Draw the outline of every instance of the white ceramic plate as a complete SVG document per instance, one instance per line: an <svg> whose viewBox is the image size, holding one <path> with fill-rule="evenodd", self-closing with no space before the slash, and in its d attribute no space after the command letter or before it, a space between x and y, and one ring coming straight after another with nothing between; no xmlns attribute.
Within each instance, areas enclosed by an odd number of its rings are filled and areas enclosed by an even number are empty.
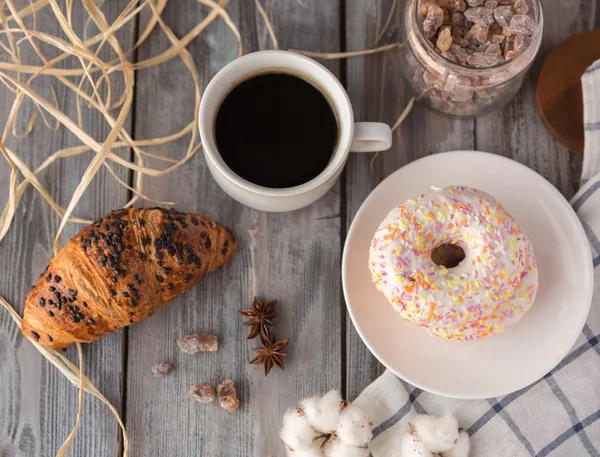
<svg viewBox="0 0 600 457"><path fill-rule="evenodd" d="M344 293L349 313L358 332L370 351L390 370L413 385L433 393L454 398L477 399L501 396L523 388L542 377L558 364L571 348L580 334L590 309L593 287L593 269L589 245L578 218L564 197L545 179L527 167L507 158L491 154L471 151L455 151L426 157L399 169L380 184L364 202L353 221L344 248L342 274ZM368 265L369 246L373 235L382 220L393 207L426 190L432 185L441 187L455 184L477 188L493 195L514 218L532 242L539 269L539 289L534 303L526 315L507 332L479 341L461 342L432 337L424 330L400 318L372 283Z"/></svg>

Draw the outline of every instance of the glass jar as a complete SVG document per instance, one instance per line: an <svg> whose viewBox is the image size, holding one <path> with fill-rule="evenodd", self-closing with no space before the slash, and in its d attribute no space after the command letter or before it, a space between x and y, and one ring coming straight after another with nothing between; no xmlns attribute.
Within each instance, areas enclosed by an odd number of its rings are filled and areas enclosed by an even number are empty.
<svg viewBox="0 0 600 457"><path fill-rule="evenodd" d="M476 67L461 63L449 60L455 56L450 52L442 54L436 50L436 44L425 37L421 24L428 4L433 4L435 0L408 0L404 12L404 22L401 52L403 61L402 70L406 79L416 95L416 99L424 102L439 112L454 116L473 116L497 110L505 105L516 95L522 84L525 76L540 48L543 28L543 15L540 0L526 0L535 28L519 55L490 67ZM436 0L441 3L460 2L464 8L465 0ZM450 28L448 13L445 12L444 23ZM500 6L512 4L512 0L500 2ZM505 60L501 55L496 60Z"/></svg>

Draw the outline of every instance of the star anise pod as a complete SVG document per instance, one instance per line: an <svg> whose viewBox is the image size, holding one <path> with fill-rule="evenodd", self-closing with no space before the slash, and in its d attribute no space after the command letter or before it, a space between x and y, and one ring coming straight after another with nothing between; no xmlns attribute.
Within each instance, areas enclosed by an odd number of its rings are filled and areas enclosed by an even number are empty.
<svg viewBox="0 0 600 457"><path fill-rule="evenodd" d="M272 341L261 336L261 341L262 347L255 349L257 353L256 357L249 364L255 364L264 363L264 368L265 376L267 376L274 364L284 371L283 357L287 355L286 353L282 352L289 340L287 339L279 341Z"/></svg>
<svg viewBox="0 0 600 457"><path fill-rule="evenodd" d="M253 308L251 309L241 311L241 314L249 318L243 325L252 326L248 339L254 338L258 335L267 340L269 339L269 327L274 326L275 325L273 321L277 316L275 311L275 307L277 304L277 300L272 300L264 304L256 297L254 297Z"/></svg>

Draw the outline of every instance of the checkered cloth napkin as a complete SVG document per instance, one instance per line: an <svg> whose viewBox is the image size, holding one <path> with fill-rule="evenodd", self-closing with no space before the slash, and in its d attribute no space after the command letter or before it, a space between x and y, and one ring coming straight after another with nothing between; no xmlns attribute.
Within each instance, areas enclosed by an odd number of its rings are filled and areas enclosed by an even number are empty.
<svg viewBox="0 0 600 457"><path fill-rule="evenodd" d="M427 393L404 382L388 371L364 390L355 402L371 412L375 424L374 439L370 446L373 457L400 457L401 437L407 430L407 423L414 415L422 413L440 415L449 409L471 436L471 457L510 457L533 456L569 457L600 456L600 61L596 61L582 76L584 99L585 145L582 187L571 202L581 221L590 242L595 270L595 292L590 314L581 334L570 353L549 373L534 384L504 397L473 401L451 399Z"/></svg>

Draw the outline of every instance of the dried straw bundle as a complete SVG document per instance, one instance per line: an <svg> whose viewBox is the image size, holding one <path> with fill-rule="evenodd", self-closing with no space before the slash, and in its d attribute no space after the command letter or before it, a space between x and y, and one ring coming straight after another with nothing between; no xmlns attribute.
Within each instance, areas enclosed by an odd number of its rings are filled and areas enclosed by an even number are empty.
<svg viewBox="0 0 600 457"><path fill-rule="evenodd" d="M55 255L60 249L60 236L67 222L86 224L93 222L73 215L73 210L100 168L105 167L114 178L134 194L125 207L131 207L139 198L165 205L172 203L152 199L143 193L143 176L159 177L167 175L187 162L201 147L196 126L201 93L199 78L194 61L186 46L217 18L223 20L238 40L238 56L243 53L240 33L224 9L230 0L195 0L211 9L206 18L179 40L160 17L169 0L131 0L111 24L100 9L104 0L80 0L88 16L82 37L75 33L72 20L73 0L64 0L62 9L57 0L28 0L29 6L18 8L12 0L4 0L0 5L0 37L5 37L8 45L0 40L0 47L8 57L6 62L0 60L0 82L15 96L0 141L0 151L11 167L8 200L0 216L0 242L10 227L18 205L25 191L30 184L39 192L61 219L54 243ZM194 118L181 130L167 136L148 139L133 139L123 126L132 106L135 71L168 62L174 58L180 58L189 71L194 84ZM29 168L18 152L5 146L9 137L24 138L32 131L37 117L34 113L23 133L16 133L16 122L24 99L32 101L46 126L54 130L62 126L75 135L83 145L58 150L51 154L34 171ZM116 408L107 400L84 373L81 345L77 344L79 366L75 365L62 354L31 341L39 352L75 386L79 388L77 421L72 431L57 453L57 457L63 456L73 441L80 424L84 391L98 398L110 408L121 427L123 438L123 457L128 455L128 441L125 427ZM58 160L80 155L92 151L94 155L65 209L60 207L38 179L37 175ZM76 96L77 119L70 118L59 108L54 86L49 84L55 101L49 100L32 88L32 82L43 76L62 84ZM158 25L172 45L160 54L142 61L132 62L128 59ZM100 113L112 129L100 144L82 128L82 103ZM144 11L149 15L148 23L131 49L123 50L114 34ZM179 160L150 153L148 148L173 142L185 136L190 137L184 157ZM50 8L66 39L36 30L35 15L43 8ZM365 51L339 53L320 53L296 50L295 52L322 59L338 59L371 54L397 48L403 44L394 43ZM255 0L257 9L263 19L275 49L279 47L272 23L259 0ZM25 42L33 49L40 61L39 65L22 64L20 48ZM123 167L135 173L135 186L131 187L120 179L113 166ZM22 318L5 299L0 296L0 303L10 314L20 328ZM125 86L122 93L115 96L110 77L121 77ZM61 54L49 59L43 54L40 43L56 48ZM109 46L117 57L108 61L101 60L99 53L104 46ZM67 58L76 59L81 67L67 69L56 66ZM165 168L159 169L146 166L144 157L150 157L165 163ZM131 148L134 154L133 162L124 159L115 152L122 148ZM412 98L393 128L397 128L408 114L414 103ZM375 44L381 39L390 23L396 4L395 0L389 16ZM93 22L99 31L95 36L87 37L88 24ZM28 28L23 20L31 15L33 26ZM18 172L24 177L19 183Z"/></svg>
<svg viewBox="0 0 600 457"><path fill-rule="evenodd" d="M142 176L165 176L187 162L201 147L196 127L201 90L195 63L185 47L219 16L228 25L238 39L238 54L242 54L241 36L224 8L230 0L196 0L212 9L206 18L181 39L177 38L160 17L168 0L133 0L123 9L114 22L109 23L101 10L102 0L81 0L84 9L99 31L95 36L82 38L74 32L72 20L73 0L65 0L62 9L57 0L38 0L21 9L11 0L6 0L0 7L0 35L6 38L7 45L0 41L0 46L8 57L7 62L0 61L0 82L15 96L0 141L0 151L11 167L8 201L0 216L0 241L4 238L12 222L17 207L29 183L39 192L61 219L54 243L55 254L60 250L60 235L68 221L87 224L92 222L73 215L73 210L98 171L103 166L124 186L133 191L133 197L125 206L130 207L140 198L157 202L142 194ZM133 140L124 127L124 123L131 110L134 91L134 71L161 64L177 57L181 59L190 72L194 85L194 119L180 131L164 137L141 140ZM34 103L47 127L55 129L62 125L79 139L83 145L59 150L49 155L37 169L31 170L17 152L4 146L10 135L24 139L32 130L36 119L35 115L30 118L25 132L17 135L15 127L21 105L27 98ZM117 419L123 433L123 456L128 455L128 442L125 428L117 410L83 373L81 345L77 344L79 368L58 352L43 347L32 341L37 350L64 374L71 383L79 388L79 404L76 425L56 455L63 456L71 444L79 427L82 411L83 391L88 392L107 404ZM58 204L35 176L57 160L79 155L91 151L95 153L65 209ZM48 76L75 94L77 103L77 119L71 119L54 103L32 88L32 81L42 76ZM171 44L167 50L149 59L132 63L127 59L147 38L157 25L165 33ZM81 107L82 101L102 115L111 128L108 135L100 144L82 128ZM149 11L150 17L137 42L128 50L123 50L114 34L144 10ZM172 142L185 136L191 137L184 157L178 160L151 154L147 148ZM37 31L35 27L35 15L41 8L50 8L66 39ZM135 188L131 187L119 179L113 168L116 164L136 173ZM25 42L32 48L40 61L39 65L26 65L22 63L20 48ZM21 324L21 317L6 300L0 297L0 303L10 314L17 325ZM152 157L168 164L163 170L145 166L144 157ZM123 78L124 91L115 97L110 76ZM57 64L68 58L76 58L81 68L69 69L59 68ZM60 50L58 57L48 59L41 48L40 42ZM98 55L103 46L109 46L117 57L110 61L104 61ZM127 161L114 152L120 148L131 148L134 154L134 162ZM33 27L26 27L24 19L33 15ZM47 114L57 122L54 126L48 119ZM18 172L22 173L23 179L18 183Z"/></svg>

